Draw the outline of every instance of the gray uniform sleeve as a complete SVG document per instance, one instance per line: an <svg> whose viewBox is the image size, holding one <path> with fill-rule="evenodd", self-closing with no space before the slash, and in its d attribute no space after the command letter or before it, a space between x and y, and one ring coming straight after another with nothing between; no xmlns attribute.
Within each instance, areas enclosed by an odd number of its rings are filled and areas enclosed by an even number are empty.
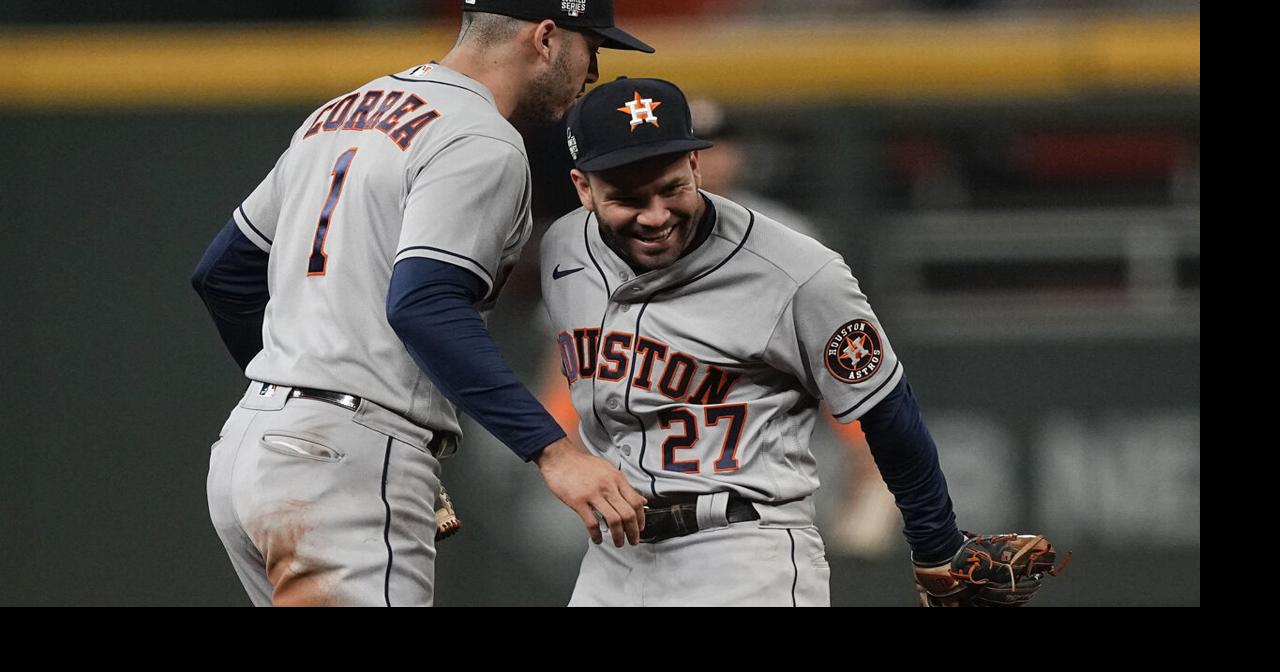
<svg viewBox="0 0 1280 672"><path fill-rule="evenodd" d="M800 286L780 316L766 348L764 358L772 366L795 375L810 393L827 401L834 417L844 424L854 421L890 393L902 375L902 369L883 329L847 265L838 257L828 262Z"/></svg>
<svg viewBox="0 0 1280 672"><path fill-rule="evenodd" d="M506 141L484 136L473 135L459 138L434 155L413 179L407 198L402 229L395 261L415 257L431 258L465 268L480 277L489 293L493 289L507 248L518 242L523 225L529 216L531 183L527 159L520 149Z"/></svg>
<svg viewBox="0 0 1280 672"><path fill-rule="evenodd" d="M277 223L281 208L281 198L279 185L282 178L283 167L289 152L286 150L266 177L233 213L233 218L241 232L262 251L269 252L276 234Z"/></svg>

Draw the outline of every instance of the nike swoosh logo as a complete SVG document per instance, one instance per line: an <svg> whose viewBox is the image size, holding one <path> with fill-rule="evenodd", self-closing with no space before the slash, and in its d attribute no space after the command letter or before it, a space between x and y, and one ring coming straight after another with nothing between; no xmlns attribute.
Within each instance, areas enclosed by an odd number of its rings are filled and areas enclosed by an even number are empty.
<svg viewBox="0 0 1280 672"><path fill-rule="evenodd" d="M558 280L564 277L585 269L583 267L579 267L562 271L560 269L558 264L553 271L553 279Z"/></svg>

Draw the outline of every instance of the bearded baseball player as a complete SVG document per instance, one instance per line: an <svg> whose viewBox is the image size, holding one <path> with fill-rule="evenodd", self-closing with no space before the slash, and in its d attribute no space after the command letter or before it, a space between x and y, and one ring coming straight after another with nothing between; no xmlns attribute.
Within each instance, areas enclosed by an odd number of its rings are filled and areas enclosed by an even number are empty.
<svg viewBox="0 0 1280 672"><path fill-rule="evenodd" d="M648 500L642 544L630 547L589 546L570 603L583 606L757 605L820 606L829 604L829 566L814 518L813 494L820 483L808 443L823 398L841 423L860 419L877 463L902 513L924 603L950 606L970 603L982 576L961 577L953 563L977 543L1029 546L1037 560L1003 602L1025 601L1038 585L1049 545L1026 538L970 538L958 530L937 453L886 333L841 255L767 217L700 189L699 152L711 145L693 135L686 98L675 85L661 80L623 78L592 90L569 114L568 143L577 168L570 173L583 207L554 222L542 244L543 294L555 331L583 441L593 453L617 466Z"/></svg>
<svg viewBox="0 0 1280 672"><path fill-rule="evenodd" d="M489 336L480 313L492 305L530 232L530 174L524 145L513 124L543 124L560 118L598 74L596 52L601 47L652 52L652 48L614 26L612 0L465 0L461 31L455 47L441 60L373 80L322 105L305 120L267 178L239 205L198 266L193 281L230 352L252 382L225 424L211 454L208 493L212 521L250 598L257 605L431 605L433 597L437 505L442 503L439 459L455 450L461 436L455 406L472 416L524 460L536 461L550 489L579 514L594 542L602 542L597 517L606 523L614 544L639 543L644 501L612 465L575 447L512 373Z"/></svg>

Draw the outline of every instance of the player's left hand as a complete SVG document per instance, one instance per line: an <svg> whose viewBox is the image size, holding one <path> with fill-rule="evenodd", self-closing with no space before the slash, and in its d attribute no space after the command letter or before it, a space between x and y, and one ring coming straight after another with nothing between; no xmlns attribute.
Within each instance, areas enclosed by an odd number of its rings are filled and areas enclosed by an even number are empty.
<svg viewBox="0 0 1280 672"><path fill-rule="evenodd" d="M607 524L615 547L623 547L625 542L635 545L639 543L640 533L644 526L644 498L632 488L620 471L603 459L589 454L564 438L544 448L535 460L550 490L579 515L593 542L599 545L603 540L597 515Z"/></svg>

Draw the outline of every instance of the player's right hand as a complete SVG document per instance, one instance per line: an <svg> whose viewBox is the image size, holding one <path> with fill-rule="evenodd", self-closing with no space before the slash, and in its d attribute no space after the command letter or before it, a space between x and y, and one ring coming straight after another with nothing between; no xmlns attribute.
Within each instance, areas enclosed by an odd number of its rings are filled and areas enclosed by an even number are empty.
<svg viewBox="0 0 1280 672"><path fill-rule="evenodd" d="M535 460L550 490L579 515L593 542L599 545L603 540L596 515L607 524L615 547L622 547L625 541L635 545L639 543L640 533L644 526L644 498L632 488L620 471L603 459L589 454L565 437L544 448Z"/></svg>

